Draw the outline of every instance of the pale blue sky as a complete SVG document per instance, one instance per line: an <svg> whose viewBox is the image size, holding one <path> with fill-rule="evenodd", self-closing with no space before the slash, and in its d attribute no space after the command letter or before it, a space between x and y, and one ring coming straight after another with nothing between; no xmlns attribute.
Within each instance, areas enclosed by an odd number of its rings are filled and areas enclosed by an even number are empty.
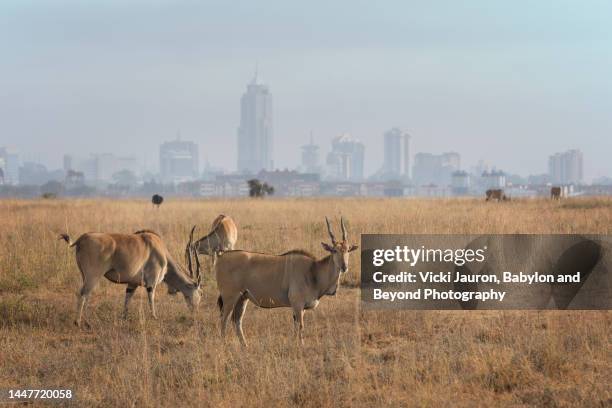
<svg viewBox="0 0 612 408"><path fill-rule="evenodd" d="M18 147L25 159L38 159L52 166L60 166L62 153L112 152L135 155L150 166L157 166L159 144L181 131L183 138L198 141L202 155L214 165L235 169L239 100L258 60L261 73L274 96L275 162L280 167L295 167L299 162L299 146L307 140L310 129L326 153L332 137L347 131L366 143L366 172L371 173L382 165L382 132L393 126L403 127L413 135L413 151L459 151L465 168L482 158L504 170L524 174L545 172L548 154L575 147L584 150L587 178L612 174L612 1L372 1L299 2L277 1L221 2L83 1L13 1L0 2L0 144Z"/></svg>

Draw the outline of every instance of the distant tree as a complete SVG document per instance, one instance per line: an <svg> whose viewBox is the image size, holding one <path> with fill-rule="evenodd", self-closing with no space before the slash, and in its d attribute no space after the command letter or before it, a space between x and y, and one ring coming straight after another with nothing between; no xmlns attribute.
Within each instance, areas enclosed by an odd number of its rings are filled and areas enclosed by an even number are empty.
<svg viewBox="0 0 612 408"><path fill-rule="evenodd" d="M265 183L267 182L262 183L257 179L252 179L247 181L249 188L249 196L255 198L262 198L268 195L274 195L274 187Z"/></svg>
<svg viewBox="0 0 612 408"><path fill-rule="evenodd" d="M50 181L40 186L40 190L43 195L48 194L56 196L59 196L64 191L64 187L62 183L57 181Z"/></svg>

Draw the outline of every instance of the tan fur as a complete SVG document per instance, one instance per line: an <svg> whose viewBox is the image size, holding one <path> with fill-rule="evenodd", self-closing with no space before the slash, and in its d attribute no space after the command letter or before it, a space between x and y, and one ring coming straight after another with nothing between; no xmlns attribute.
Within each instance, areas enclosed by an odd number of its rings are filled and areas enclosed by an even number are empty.
<svg viewBox="0 0 612 408"><path fill-rule="evenodd" d="M136 288L144 285L147 289L151 313L156 317L154 301L155 289L160 282L164 279L183 293L190 307L195 308L199 302L200 298L198 285L185 274L180 267L171 257L165 245L160 237L152 231L143 230L132 234L98 233L87 233L80 236L76 241L72 242L66 233L59 236L71 246L76 247L76 261L82 276L83 284L78 296L76 325L80 326L84 306L89 295L103 276L113 282L127 285L124 307L124 314L126 316L129 302Z"/></svg>
<svg viewBox="0 0 612 408"><path fill-rule="evenodd" d="M237 228L232 218L228 216L221 214L213 221L211 228L211 232L205 236L197 240L194 244L198 254L202 254L215 256L225 251L232 250L234 249L237 239Z"/></svg>
<svg viewBox="0 0 612 408"><path fill-rule="evenodd" d="M501 201L508 201L509 199L505 194L502 189L490 189L486 191L486 201L494 200Z"/></svg>
<svg viewBox="0 0 612 408"><path fill-rule="evenodd" d="M303 250L293 250L281 255L272 255L238 250L225 252L219 258L215 267L216 280L220 295L218 301L221 311L221 331L224 336L228 320L232 315L236 333L242 344L246 346L241 323L249 299L260 308L292 307L296 333L303 344L303 314L305 309L314 309L318 304L320 298L326 295L335 295L337 290L341 274L348 270L349 253L358 247L350 246L346 240L336 242L332 234L332 245L321 243L325 249L331 253L327 256L318 260Z"/></svg>

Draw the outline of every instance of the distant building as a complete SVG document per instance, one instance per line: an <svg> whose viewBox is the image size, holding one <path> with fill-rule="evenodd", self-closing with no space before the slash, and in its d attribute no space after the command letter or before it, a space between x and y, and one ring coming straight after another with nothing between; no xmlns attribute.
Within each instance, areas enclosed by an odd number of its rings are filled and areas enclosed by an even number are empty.
<svg viewBox="0 0 612 408"><path fill-rule="evenodd" d="M327 159L328 178L331 180L346 181L361 181L364 177L364 153L365 149L364 144L354 139L350 135L345 134L335 137L332 141L332 151L328 154Z"/></svg>
<svg viewBox="0 0 612 408"><path fill-rule="evenodd" d="M470 188L470 175L465 171L459 170L452 173L451 188L454 195L468 195Z"/></svg>
<svg viewBox="0 0 612 408"><path fill-rule="evenodd" d="M83 179L89 183L110 183L114 181L114 175L123 171L128 171L136 175L138 172L138 162L136 158L131 156L125 157L118 157L111 153L98 153L90 155L88 158L79 158L72 155L64 155L63 162L63 167L66 174L71 171L79 172L83 174Z"/></svg>
<svg viewBox="0 0 612 408"><path fill-rule="evenodd" d="M575 149L564 152L556 153L549 157L549 173L550 179L553 184L579 184L583 182L583 153L579 150Z"/></svg>
<svg viewBox="0 0 612 408"><path fill-rule="evenodd" d="M403 177L408 178L410 174L410 152L409 148L410 140L410 135L397 128L393 128L384 133L384 161L382 171L382 178L389 180L398 180Z"/></svg>
<svg viewBox="0 0 612 408"><path fill-rule="evenodd" d="M0 180L3 184L12 185L17 185L19 182L19 174L20 160L18 151L10 148L4 147L0 147L0 169L2 169L2 180Z"/></svg>
<svg viewBox="0 0 612 408"><path fill-rule="evenodd" d="M178 140L163 143L160 147L160 172L162 181L166 183L180 183L197 179L199 176L199 155L198 146L195 142Z"/></svg>
<svg viewBox="0 0 612 408"><path fill-rule="evenodd" d="M261 170L273 170L273 143L272 108L272 97L268 87L260 82L256 71L252 81L248 84L246 93L241 97L241 114L237 140L238 154L237 170L241 173L248 173L255 174Z"/></svg>
<svg viewBox="0 0 612 408"><path fill-rule="evenodd" d="M413 174L413 180L416 185L421 186L430 185L446 187L451 185L452 179L452 173L460 169L460 155L455 152L449 152L438 155L427 153L417 153L414 159Z"/></svg>
<svg viewBox="0 0 612 408"><path fill-rule="evenodd" d="M319 162L320 160L319 150L319 146L314 143L312 136L311 135L310 143L301 147L302 152L301 157L301 164L302 170L306 173L318 173L321 171Z"/></svg>
<svg viewBox="0 0 612 408"><path fill-rule="evenodd" d="M527 179L527 183L530 185L546 185L551 183L550 175L548 174L536 174L534 175L529 175Z"/></svg>
<svg viewBox="0 0 612 408"><path fill-rule="evenodd" d="M498 189L506 187L506 176L504 172L496 170L488 171L483 172L482 177L483 182L486 189Z"/></svg>

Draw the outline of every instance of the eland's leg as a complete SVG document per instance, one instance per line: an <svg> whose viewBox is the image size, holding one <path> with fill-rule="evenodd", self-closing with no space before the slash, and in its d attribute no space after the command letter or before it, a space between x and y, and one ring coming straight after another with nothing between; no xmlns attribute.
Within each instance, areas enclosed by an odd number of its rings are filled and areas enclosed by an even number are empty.
<svg viewBox="0 0 612 408"><path fill-rule="evenodd" d="M100 275L94 273L88 277L84 273L84 282L82 287L79 292L78 296L77 305L77 315L74 323L77 327L81 327L81 322L84 309L86 303L89 295L95 287L100 279ZM85 322L87 325L89 323Z"/></svg>
<svg viewBox="0 0 612 408"><path fill-rule="evenodd" d="M304 345L303 335L304 323L303 318L304 314L304 310L302 306L293 308L294 326L297 338L298 338L301 345Z"/></svg>
<svg viewBox="0 0 612 408"><path fill-rule="evenodd" d="M235 306L233 310L233 314L232 316L235 328L236 333L239 339L242 346L247 348L247 345L242 328L242 319L244 315L248 301L246 297L242 296L238 301Z"/></svg>
<svg viewBox="0 0 612 408"><path fill-rule="evenodd" d="M225 337L226 330L227 324L237 302L241 295L230 297L226 297L222 296L223 306L221 312L221 337Z"/></svg>
<svg viewBox="0 0 612 408"><path fill-rule="evenodd" d="M155 295L155 287L153 286L151 287L147 287L147 292L149 304L153 318L157 320L157 318L154 301Z"/></svg>
<svg viewBox="0 0 612 408"><path fill-rule="evenodd" d="M129 285L126 288L125 301L124 303L123 318L127 320L128 314L128 309L129 303L135 292L137 288L137 286Z"/></svg>

